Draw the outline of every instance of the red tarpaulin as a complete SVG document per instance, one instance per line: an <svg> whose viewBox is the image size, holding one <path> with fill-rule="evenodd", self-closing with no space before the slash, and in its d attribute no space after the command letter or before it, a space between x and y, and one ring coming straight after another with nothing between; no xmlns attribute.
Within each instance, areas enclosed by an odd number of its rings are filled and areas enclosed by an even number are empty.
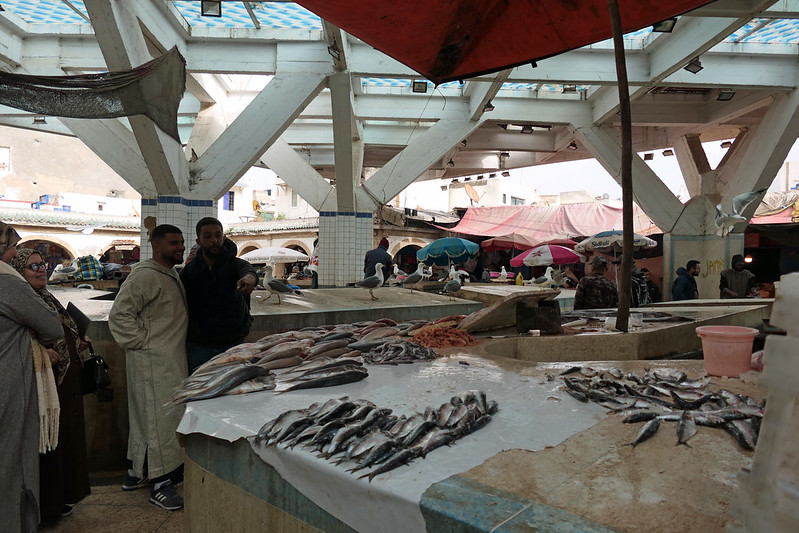
<svg viewBox="0 0 799 533"><path fill-rule="evenodd" d="M415 0L295 0L302 6L418 72L437 84L517 66L610 38L611 30L607 0L457 0L441 1ZM623 32L634 31L709 3L712 0L618 0Z"/></svg>
<svg viewBox="0 0 799 533"><path fill-rule="evenodd" d="M558 238L592 235L601 231L622 228L622 209L597 202L570 204L555 206L519 206L475 207L469 208L458 225L452 228L437 227L456 233L485 236L497 236L515 233L526 237L533 242L543 242ZM634 231L646 234L660 231L639 207L634 206Z"/></svg>
<svg viewBox="0 0 799 533"><path fill-rule="evenodd" d="M758 225L765 224L790 224L799 221L799 216L795 221L793 215L795 211L793 206L791 206L778 213L762 216L756 216L751 219L749 223Z"/></svg>

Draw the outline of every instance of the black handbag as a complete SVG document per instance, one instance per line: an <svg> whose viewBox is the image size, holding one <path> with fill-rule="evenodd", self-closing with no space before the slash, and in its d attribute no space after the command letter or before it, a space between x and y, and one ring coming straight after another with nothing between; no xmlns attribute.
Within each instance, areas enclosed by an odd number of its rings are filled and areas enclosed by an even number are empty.
<svg viewBox="0 0 799 533"><path fill-rule="evenodd" d="M111 382L111 378L108 371L109 367L102 356L94 354L90 342L88 346L91 356L83 362L82 373L82 392L84 395L89 394L93 394L110 386Z"/></svg>

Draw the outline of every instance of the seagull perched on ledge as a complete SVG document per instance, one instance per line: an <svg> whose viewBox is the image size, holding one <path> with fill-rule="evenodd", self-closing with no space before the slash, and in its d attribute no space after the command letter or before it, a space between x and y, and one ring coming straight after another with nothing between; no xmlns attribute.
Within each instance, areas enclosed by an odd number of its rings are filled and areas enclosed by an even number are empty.
<svg viewBox="0 0 799 533"><path fill-rule="evenodd" d="M419 263L417 270L413 273L407 276L402 282L403 285L407 284L410 285L418 283L423 280L424 274L424 263Z"/></svg>
<svg viewBox="0 0 799 533"><path fill-rule="evenodd" d="M743 211L753 202L759 200L768 188L767 187L759 190L738 195L733 198L733 212L728 214L723 211L720 203L716 207L717 213L715 223L717 230L717 234L723 237L729 234L735 225L741 222L748 222L748 219L742 215Z"/></svg>
<svg viewBox="0 0 799 533"><path fill-rule="evenodd" d="M382 269L384 265L378 262L375 266L375 275L367 277L355 283L353 286L367 289L369 292L372 300L378 300L379 298L375 297L373 293L374 289L383 285L384 279Z"/></svg>
<svg viewBox="0 0 799 533"><path fill-rule="evenodd" d="M267 286L270 291L270 296L265 299L269 299L273 293L277 294L278 300L275 304L276 305L281 303L280 293L292 293L297 295L301 295L300 291L291 288L281 281L273 278L273 267L271 264L264 267L264 285Z"/></svg>

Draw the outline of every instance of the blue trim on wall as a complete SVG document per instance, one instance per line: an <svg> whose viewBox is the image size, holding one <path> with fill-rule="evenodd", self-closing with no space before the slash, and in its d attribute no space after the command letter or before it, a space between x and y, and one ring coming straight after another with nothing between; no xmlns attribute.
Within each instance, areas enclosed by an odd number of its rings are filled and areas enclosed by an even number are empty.
<svg viewBox="0 0 799 533"><path fill-rule="evenodd" d="M142 198L141 203L142 206L156 206L160 204L179 204L191 207L213 207L214 203L214 200L206 200L188 199L177 196L160 196L157 198Z"/></svg>
<svg viewBox="0 0 799 533"><path fill-rule="evenodd" d="M356 218L373 218L373 213L369 212L357 212L356 214Z"/></svg>

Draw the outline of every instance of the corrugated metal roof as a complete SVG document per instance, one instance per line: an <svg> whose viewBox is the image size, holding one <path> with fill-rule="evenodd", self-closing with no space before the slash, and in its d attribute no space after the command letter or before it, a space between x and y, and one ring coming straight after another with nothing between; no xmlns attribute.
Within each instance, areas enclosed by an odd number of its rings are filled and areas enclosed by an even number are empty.
<svg viewBox="0 0 799 533"><path fill-rule="evenodd" d="M35 209L0 208L0 220L10 224L23 224L27 225L38 224L52 226L82 226L104 227L118 229L126 229L139 230L142 224L139 217L123 217L73 212Z"/></svg>

